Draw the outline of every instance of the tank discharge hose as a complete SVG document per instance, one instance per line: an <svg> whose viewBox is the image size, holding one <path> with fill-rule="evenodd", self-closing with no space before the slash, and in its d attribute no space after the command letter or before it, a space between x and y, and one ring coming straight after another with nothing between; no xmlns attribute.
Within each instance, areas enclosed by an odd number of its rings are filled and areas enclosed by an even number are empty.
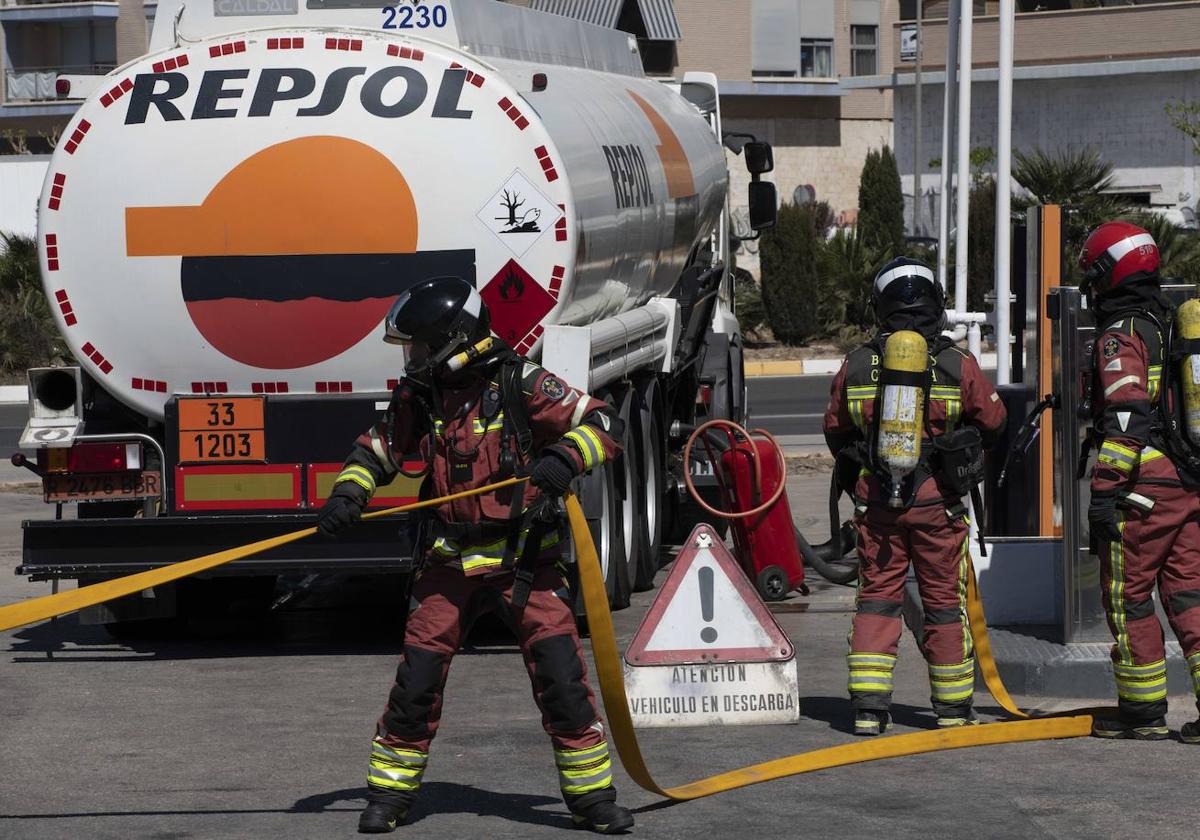
<svg viewBox="0 0 1200 840"><path fill-rule="evenodd" d="M598 558L583 511L575 495L566 496L566 508L576 546L581 583L591 635L594 660L613 741L628 773L642 788L676 801L685 801L793 775L869 761L966 747L1084 736L1089 735L1095 710L1076 710L1033 719L1016 708L1000 680L988 644L986 625L972 570L968 578L968 611L981 672L995 700L1010 714L1023 719L941 731L920 732L819 749L745 767L666 789L656 782L645 764L632 722L624 685L622 667ZM0 631L43 620L219 566L315 534L313 527L157 569L70 591L0 607ZM509 486L526 479L515 478L466 492L366 514L366 519L427 507Z"/></svg>

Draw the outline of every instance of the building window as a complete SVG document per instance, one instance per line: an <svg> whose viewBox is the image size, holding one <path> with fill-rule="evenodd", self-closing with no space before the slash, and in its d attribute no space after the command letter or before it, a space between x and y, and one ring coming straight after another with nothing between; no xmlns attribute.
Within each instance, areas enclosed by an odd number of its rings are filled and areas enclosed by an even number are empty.
<svg viewBox="0 0 1200 840"><path fill-rule="evenodd" d="M801 38L800 55L800 76L807 77L828 78L833 77L833 40L826 39Z"/></svg>
<svg viewBox="0 0 1200 840"><path fill-rule="evenodd" d="M871 25L852 25L850 29L851 35L851 74L855 76L875 75L877 73L878 27Z"/></svg>

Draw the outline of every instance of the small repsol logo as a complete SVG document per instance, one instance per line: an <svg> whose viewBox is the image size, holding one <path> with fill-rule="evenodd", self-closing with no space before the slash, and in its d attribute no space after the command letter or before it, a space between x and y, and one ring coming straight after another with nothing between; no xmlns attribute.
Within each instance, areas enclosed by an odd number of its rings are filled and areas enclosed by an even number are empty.
<svg viewBox="0 0 1200 840"><path fill-rule="evenodd" d="M250 78L251 69L205 70L195 88L189 115L184 115L193 81L181 72L141 73L135 76L125 120L126 125L145 123L153 108L164 121L191 120L238 117L270 117L278 105L308 100L313 103L289 112L288 116L317 117L332 115L344 104L352 80L364 75L357 96L364 110L380 118L400 118L414 113L429 97L429 82L418 69L405 66L388 66L369 73L367 67L343 67L330 72L319 84L315 73L303 68L264 68L259 73L253 88L244 83ZM474 112L459 108L467 71L460 69L446 69L437 85L431 117L469 120Z"/></svg>
<svg viewBox="0 0 1200 840"><path fill-rule="evenodd" d="M654 203L654 196L642 150L636 144L614 146L604 145L602 149L606 158L613 184L617 207L621 209L632 207L647 207Z"/></svg>

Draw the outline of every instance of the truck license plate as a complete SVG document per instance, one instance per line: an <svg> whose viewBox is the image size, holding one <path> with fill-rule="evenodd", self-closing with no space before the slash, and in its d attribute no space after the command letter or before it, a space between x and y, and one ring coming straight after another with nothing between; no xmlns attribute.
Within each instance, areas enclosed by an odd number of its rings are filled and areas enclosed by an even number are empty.
<svg viewBox="0 0 1200 840"><path fill-rule="evenodd" d="M146 471L138 473L130 472L96 474L47 475L42 478L45 502L67 502L109 500L126 500L160 496L161 477L159 472Z"/></svg>
<svg viewBox="0 0 1200 840"><path fill-rule="evenodd" d="M179 463L265 462L264 397L232 397L228 398L184 398L179 400Z"/></svg>

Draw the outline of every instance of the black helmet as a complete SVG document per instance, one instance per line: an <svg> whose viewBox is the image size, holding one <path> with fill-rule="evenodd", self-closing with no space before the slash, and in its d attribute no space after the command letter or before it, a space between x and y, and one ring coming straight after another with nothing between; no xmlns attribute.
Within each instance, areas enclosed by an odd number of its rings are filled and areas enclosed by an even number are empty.
<svg viewBox="0 0 1200 840"><path fill-rule="evenodd" d="M428 369L434 370L456 354L464 352L490 335L490 317L486 306L475 288L459 277L443 276L421 281L402 293L393 304L385 320L385 341L392 343L420 342L427 345L429 353Z"/></svg>
<svg viewBox="0 0 1200 840"><path fill-rule="evenodd" d="M877 275L872 288L871 302L879 328L888 333L904 329L915 331L927 337L935 335L944 328L945 312L944 297L931 268L916 260L900 256L883 267Z"/></svg>

